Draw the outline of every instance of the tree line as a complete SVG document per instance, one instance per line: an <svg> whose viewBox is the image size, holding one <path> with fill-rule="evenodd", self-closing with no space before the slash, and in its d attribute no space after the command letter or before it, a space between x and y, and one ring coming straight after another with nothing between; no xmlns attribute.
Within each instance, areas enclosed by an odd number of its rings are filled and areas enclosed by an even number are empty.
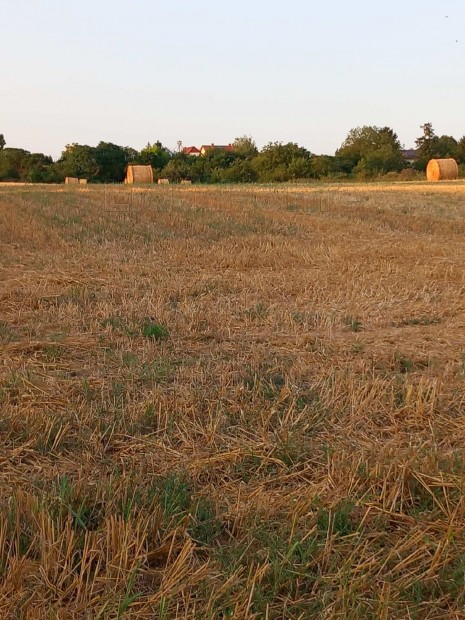
<svg viewBox="0 0 465 620"><path fill-rule="evenodd" d="M95 147L75 143L67 145L57 161L41 153L31 153L21 148L7 148L4 136L0 133L0 181L15 181L49 183L60 183L66 176L84 178L96 183L119 183L123 181L128 164L149 164L154 168L155 178L168 178L172 183L186 179L198 183L215 183L284 182L308 179L374 179L383 177L405 179L413 178L423 173L430 158L454 157L465 173L465 136L458 140L448 135L437 136L430 122L421 126L422 133L416 140L415 158L406 158L397 134L389 127L364 126L351 129L334 156L313 154L305 148L295 143L270 142L259 150L252 138L243 135L234 141L232 150L211 149L205 156L192 157L181 152L172 153L159 142L149 143L141 151L107 142L101 142Z"/></svg>

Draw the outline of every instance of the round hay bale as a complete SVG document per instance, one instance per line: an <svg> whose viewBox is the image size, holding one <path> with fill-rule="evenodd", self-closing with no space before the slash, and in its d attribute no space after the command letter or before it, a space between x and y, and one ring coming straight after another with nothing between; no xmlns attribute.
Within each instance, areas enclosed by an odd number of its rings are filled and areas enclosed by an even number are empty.
<svg viewBox="0 0 465 620"><path fill-rule="evenodd" d="M429 161L426 171L427 181L456 180L458 179L458 167L457 162L452 158L447 159L433 159Z"/></svg>
<svg viewBox="0 0 465 620"><path fill-rule="evenodd" d="M153 168L149 165L129 165L127 168L125 183L131 184L138 183L153 183Z"/></svg>

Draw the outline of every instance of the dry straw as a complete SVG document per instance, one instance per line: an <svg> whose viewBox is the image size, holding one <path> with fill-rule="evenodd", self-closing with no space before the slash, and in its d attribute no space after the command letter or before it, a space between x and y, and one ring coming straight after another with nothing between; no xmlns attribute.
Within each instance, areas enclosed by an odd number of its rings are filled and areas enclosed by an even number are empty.
<svg viewBox="0 0 465 620"><path fill-rule="evenodd" d="M153 168L149 165L129 165L127 169L125 183L129 184L140 183L153 183Z"/></svg>
<svg viewBox="0 0 465 620"><path fill-rule="evenodd" d="M47 187L0 187L0 348L4 362L0 364L0 618L119 618L126 620L218 618L254 619L353 618L464 618L465 503L464 498L463 350L465 183L421 185L361 185L320 187L202 186L126 190L92 184L83 192ZM145 208L115 211L129 196L138 196Z"/></svg>
<svg viewBox="0 0 465 620"><path fill-rule="evenodd" d="M452 158L446 159L433 159L428 162L426 173L428 181L455 180L458 180L458 166L456 161Z"/></svg>

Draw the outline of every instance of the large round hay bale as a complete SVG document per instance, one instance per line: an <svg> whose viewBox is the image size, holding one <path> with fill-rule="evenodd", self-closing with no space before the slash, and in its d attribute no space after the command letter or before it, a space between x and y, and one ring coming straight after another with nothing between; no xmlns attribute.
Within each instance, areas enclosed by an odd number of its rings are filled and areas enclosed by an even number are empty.
<svg viewBox="0 0 465 620"><path fill-rule="evenodd" d="M127 168L125 183L131 184L138 183L153 183L153 168L149 165L129 165Z"/></svg>
<svg viewBox="0 0 465 620"><path fill-rule="evenodd" d="M427 166L426 173L428 181L457 180L458 178L458 166L456 161L452 158L446 159L434 159L430 160Z"/></svg>

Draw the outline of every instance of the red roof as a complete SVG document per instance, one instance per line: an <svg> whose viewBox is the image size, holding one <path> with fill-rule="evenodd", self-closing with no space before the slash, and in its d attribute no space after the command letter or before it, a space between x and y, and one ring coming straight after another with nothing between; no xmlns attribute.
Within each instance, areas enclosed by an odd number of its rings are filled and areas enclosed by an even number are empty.
<svg viewBox="0 0 465 620"><path fill-rule="evenodd" d="M183 153L187 155L194 154L199 154L200 152L200 151L197 147L193 146L189 146L191 147L184 147L183 149Z"/></svg>
<svg viewBox="0 0 465 620"><path fill-rule="evenodd" d="M216 150L223 150L230 151L230 152L234 150L234 148L232 144L226 145L219 145L211 144L209 145L202 145L201 147L201 151L203 150L205 151L218 149Z"/></svg>

